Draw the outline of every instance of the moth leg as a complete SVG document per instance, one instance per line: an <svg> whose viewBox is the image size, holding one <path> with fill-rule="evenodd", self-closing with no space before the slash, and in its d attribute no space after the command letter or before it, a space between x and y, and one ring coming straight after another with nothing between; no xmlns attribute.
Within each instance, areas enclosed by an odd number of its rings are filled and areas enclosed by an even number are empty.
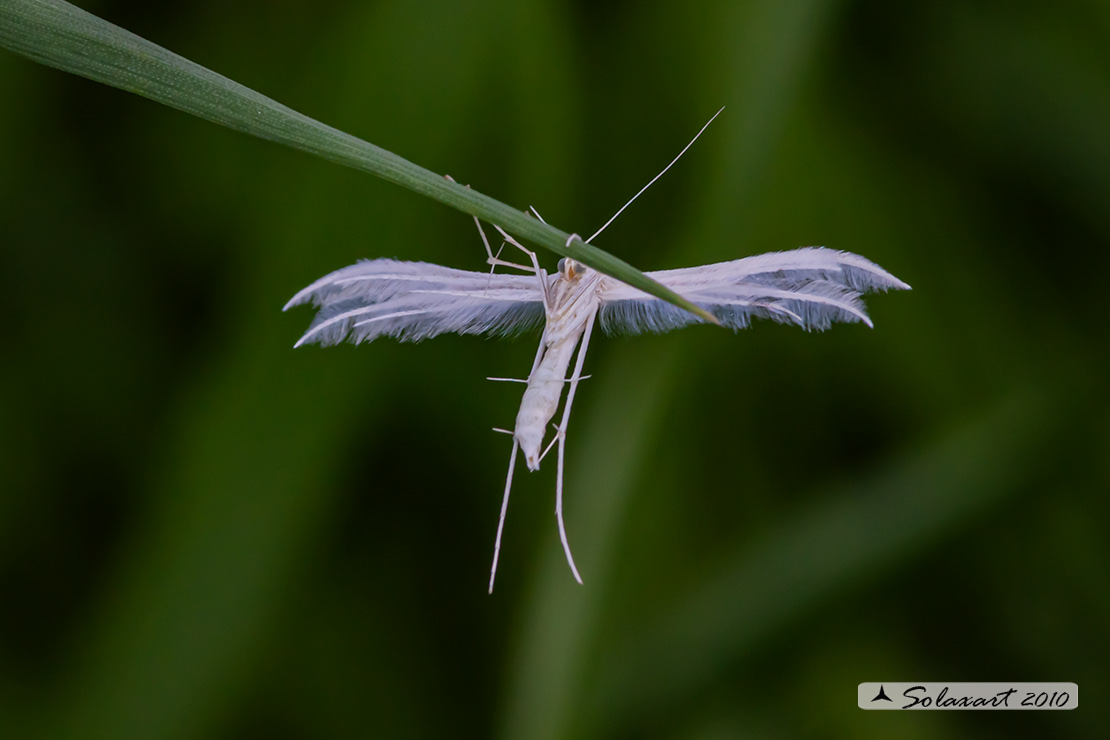
<svg viewBox="0 0 1110 740"><path fill-rule="evenodd" d="M479 233L487 254L487 263L491 265L491 269L490 274L492 275L497 265L501 266L524 270L530 272L533 268L508 261L500 260L501 247L495 255L492 250L490 244L478 217L474 216L473 218ZM457 184L456 180L448 174L443 175L449 181ZM470 190L470 184L463 186Z"/></svg>
<svg viewBox="0 0 1110 740"><path fill-rule="evenodd" d="M505 244L501 245L495 254L492 250L490 243L478 218L475 215L474 220L487 254L487 264L491 265L491 276L496 266L501 266L521 270L527 272L533 272L535 268L532 266L523 265L506 260L499 259Z"/></svg>
<svg viewBox="0 0 1110 740"><path fill-rule="evenodd" d="M577 355L575 368L571 379L563 414L557 433L558 449L556 500L555 511L560 537L568 563L577 582L581 584L582 580L574 561L566 534L562 508L565 447L566 431L577 385L581 378L581 374L596 314L596 310L589 317Z"/></svg>
<svg viewBox="0 0 1110 740"><path fill-rule="evenodd" d="M506 516L516 458L519 447L519 440L515 438L515 433L507 430L495 429L495 431L505 432L513 435L513 444L499 521L495 542L495 548L489 584L489 593L492 594L498 561L501 539ZM545 332L538 349L531 369L529 373L529 379L533 374L540 363L544 353L545 347L546 332Z"/></svg>
<svg viewBox="0 0 1110 740"><path fill-rule="evenodd" d="M543 294L546 315L550 316L551 304L546 277L547 273L539 266L538 258L535 252L529 250L517 241L500 227L495 224L494 227L502 236L506 242L514 246L523 252L530 258L533 266L532 270L539 280L541 289Z"/></svg>
<svg viewBox="0 0 1110 740"><path fill-rule="evenodd" d="M520 443L514 438L510 459L498 526L496 534L495 547L491 569L488 593L492 594L498 563L503 529L506 518L516 458Z"/></svg>
<svg viewBox="0 0 1110 740"><path fill-rule="evenodd" d="M487 262L528 271L538 272L538 265L535 253L525 248L506 233L499 227L495 226L505 239L494 256L479 223L479 229L488 254ZM500 260L500 255L506 242L518 248L531 258L533 264L532 268L512 262ZM529 206L529 209L523 212L527 215L533 215L540 221L546 225L547 223L533 206ZM474 217L477 224L478 218Z"/></svg>
<svg viewBox="0 0 1110 740"><path fill-rule="evenodd" d="M553 425L556 431L556 433L541 454L540 454L538 463L542 461L554 446L560 438L558 433L559 427L554 425Z"/></svg>
<svg viewBox="0 0 1110 740"><path fill-rule="evenodd" d="M541 337L541 338L533 364L532 368L530 369L527 380L524 382L530 382L535 372L541 361L546 349L547 332L546 327Z"/></svg>
<svg viewBox="0 0 1110 740"><path fill-rule="evenodd" d="M524 253L531 261L533 265L532 270L538 273L540 270L536 253L526 248L499 226L494 223L494 227L501 235L505 242L515 247Z"/></svg>

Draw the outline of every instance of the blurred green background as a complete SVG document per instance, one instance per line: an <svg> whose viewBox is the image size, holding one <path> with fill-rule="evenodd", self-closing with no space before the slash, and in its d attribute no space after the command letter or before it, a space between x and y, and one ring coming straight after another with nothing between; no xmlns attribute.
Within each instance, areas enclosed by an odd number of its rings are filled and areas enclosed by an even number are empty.
<svg viewBox="0 0 1110 740"><path fill-rule="evenodd" d="M0 738L241 738L494 737L508 738L1093 737L1110 722L1101 693L1110 683L1110 432L1105 277L1110 260L1110 6L1104 2L703 2L183 1L156 3L85 1L80 6L306 113L571 230L589 234L667 162L720 105L728 108L679 164L608 230L598 244L643 269L688 266L816 243L865 255L914 286L913 292L869 297L875 330L852 324L817 335L763 322L737 335L703 326L663 336L595 339L568 434L567 527L586 586L575 585L563 560L552 513L555 466L517 474L496 593L484 592L510 442L489 427L512 425L521 388L483 379L527 372L536 338L509 342L449 336L418 344L292 349L312 313L279 309L304 284L360 258L387 256L483 270L481 246L468 217L383 182L0 51L0 303L6 323L0 375ZM855 685L877 680L1076 681L1087 693L1075 712L878 714L855 708Z"/></svg>

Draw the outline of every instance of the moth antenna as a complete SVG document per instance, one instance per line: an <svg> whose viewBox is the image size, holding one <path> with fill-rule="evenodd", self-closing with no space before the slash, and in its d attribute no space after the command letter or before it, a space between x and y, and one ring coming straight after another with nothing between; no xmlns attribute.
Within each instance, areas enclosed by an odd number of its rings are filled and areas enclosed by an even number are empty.
<svg viewBox="0 0 1110 740"><path fill-rule="evenodd" d="M539 213L537 209L533 206L529 206L529 209L534 216L543 223L545 224L547 223Z"/></svg>
<svg viewBox="0 0 1110 740"><path fill-rule="evenodd" d="M650 181L625 204L599 229L591 236L585 240L586 244L590 242L599 235L634 201L676 163L700 136L719 114L723 111L723 107L717 111L693 138L665 168L660 172Z"/></svg>

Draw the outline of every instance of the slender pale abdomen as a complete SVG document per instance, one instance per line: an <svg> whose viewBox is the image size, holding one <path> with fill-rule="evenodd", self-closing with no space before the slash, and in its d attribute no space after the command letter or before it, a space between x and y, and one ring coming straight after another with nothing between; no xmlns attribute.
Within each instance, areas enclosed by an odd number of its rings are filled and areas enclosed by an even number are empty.
<svg viewBox="0 0 1110 740"><path fill-rule="evenodd" d="M582 331L578 331L557 341L545 349L543 357L530 378L517 416L514 435L520 445L530 470L538 470L542 444L548 422L552 419L558 407L565 381L568 366Z"/></svg>

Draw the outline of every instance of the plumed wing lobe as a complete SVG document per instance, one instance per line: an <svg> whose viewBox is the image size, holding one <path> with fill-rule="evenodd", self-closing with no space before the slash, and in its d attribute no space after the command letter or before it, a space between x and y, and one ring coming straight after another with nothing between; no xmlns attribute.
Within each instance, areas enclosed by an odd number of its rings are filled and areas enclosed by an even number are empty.
<svg viewBox="0 0 1110 740"><path fill-rule="evenodd" d="M544 316L540 284L535 276L479 273L460 270L427 263L379 259L360 262L327 275L296 294L284 309L310 302L320 310L296 346L308 343L331 345L347 340L357 344L381 336L391 336L403 341L417 341L443 333L511 335L539 326Z"/></svg>

